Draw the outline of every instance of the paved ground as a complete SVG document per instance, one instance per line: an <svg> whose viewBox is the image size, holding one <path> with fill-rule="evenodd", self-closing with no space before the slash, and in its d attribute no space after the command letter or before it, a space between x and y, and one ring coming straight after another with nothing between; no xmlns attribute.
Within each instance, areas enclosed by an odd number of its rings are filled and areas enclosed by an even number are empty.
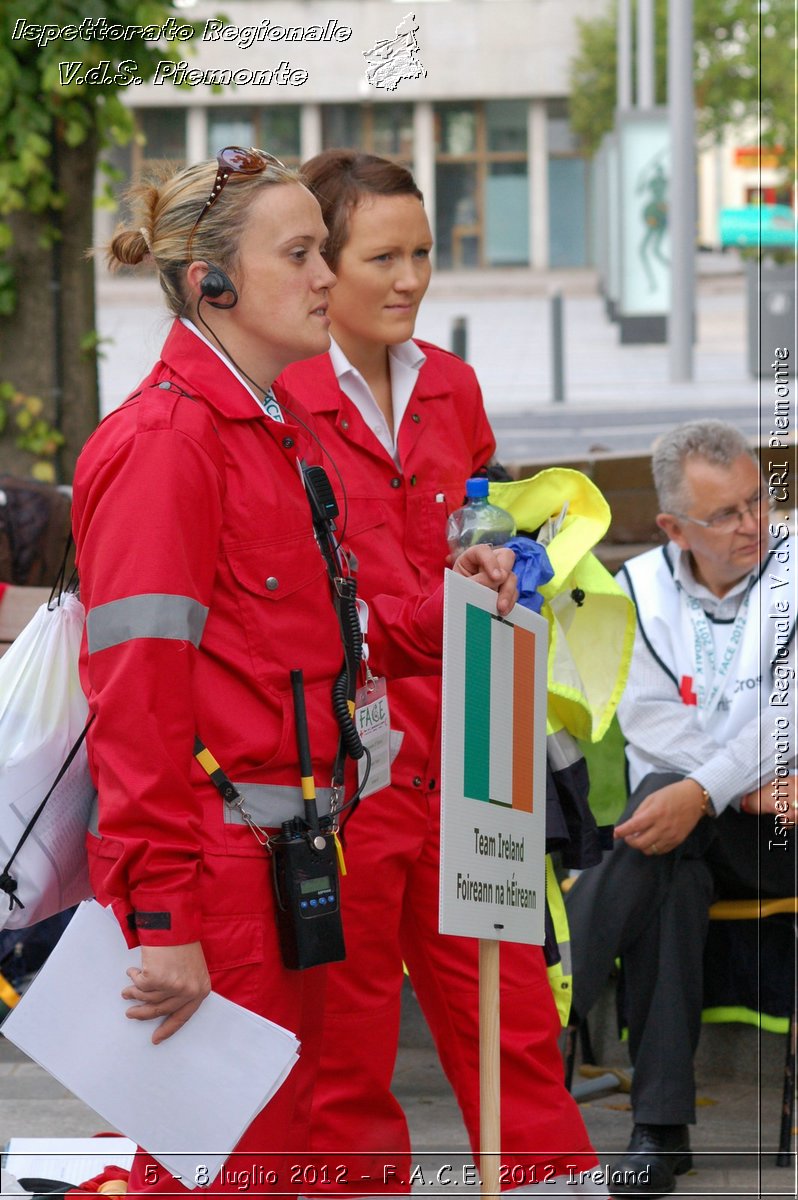
<svg viewBox="0 0 798 1200"><path fill-rule="evenodd" d="M449 347L455 318L466 317L468 358L478 373L499 444L499 457L507 462L585 452L597 447L621 450L646 449L661 430L698 412L734 420L749 434L756 432L760 410L766 426L774 381L753 379L748 372L745 282L738 263L732 256L701 255L693 382L671 384L668 345L620 346L617 326L608 320L592 270L542 274L526 270L436 274L416 326L418 336ZM100 372L105 408L116 403L147 370L156 356L168 326L157 286L151 278L104 281L99 288L98 322L102 337L111 338ZM550 293L559 289L564 297L565 355L565 403L552 403L550 336Z"/></svg>
<svg viewBox="0 0 798 1200"><path fill-rule="evenodd" d="M775 1166L780 1112L783 1039L739 1026L705 1028L698 1059L699 1121L693 1133L695 1169L678 1180L677 1196L717 1200L722 1197L793 1197L796 1193L795 1154L789 1168ZM463 1168L472 1162L461 1117L437 1061L430 1037L408 983L406 987L400 1049L394 1079L394 1090L408 1117L417 1171L415 1191L418 1196L447 1198L460 1193L477 1194ZM0 1147L12 1136L87 1136L111 1127L0 1037ZM627 1144L631 1121L627 1097L613 1091L585 1102L581 1107L591 1136L604 1164L611 1164ZM626 1066L624 1053L612 1036L600 1032L594 1040L602 1061ZM549 1194L567 1196L567 1189Z"/></svg>
<svg viewBox="0 0 798 1200"><path fill-rule="evenodd" d="M796 1195L796 1161L793 1153L791 1167L779 1168L775 1164L782 1095L783 1039L737 1025L705 1028L697 1061L699 1122L692 1132L694 1170L678 1179L677 1196L717 1200L722 1197L768 1197ZM425 1194L436 1191L431 1185L437 1165L453 1164L459 1173L461 1164L471 1162L469 1155L441 1154L440 1147L466 1150L465 1133L449 1088L435 1060L431 1039L408 989L402 1029L402 1041L393 1088L408 1114L416 1158L426 1177ZM613 1164L626 1147L632 1126L628 1097L616 1091L582 1102L581 1109L592 1140L604 1166ZM594 1048L601 1061L627 1069L628 1059L612 1033L594 1037ZM439 1196L450 1195L453 1189L437 1189Z"/></svg>

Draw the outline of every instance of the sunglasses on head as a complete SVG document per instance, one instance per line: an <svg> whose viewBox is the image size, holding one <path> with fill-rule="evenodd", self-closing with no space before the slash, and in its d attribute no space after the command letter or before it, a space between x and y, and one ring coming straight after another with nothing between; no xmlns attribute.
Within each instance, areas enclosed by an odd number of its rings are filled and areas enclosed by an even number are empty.
<svg viewBox="0 0 798 1200"><path fill-rule="evenodd" d="M209 197L199 214L189 236L187 247L187 256L190 260L191 245L198 226L216 202L229 179L233 175L254 176L274 167L286 170L285 165L276 157L264 151L254 148L247 149L236 146L229 146L221 150L216 157L217 171L213 187Z"/></svg>

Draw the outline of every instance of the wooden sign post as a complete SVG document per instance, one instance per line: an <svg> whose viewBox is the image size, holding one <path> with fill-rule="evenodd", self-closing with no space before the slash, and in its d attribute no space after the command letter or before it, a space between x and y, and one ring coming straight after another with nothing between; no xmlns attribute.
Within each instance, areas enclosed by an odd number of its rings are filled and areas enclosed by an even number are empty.
<svg viewBox="0 0 798 1200"><path fill-rule="evenodd" d="M541 945L544 940L545 882L545 775L547 622L541 617L518 605L506 619L497 617L494 593L448 571L445 584L440 904L440 932L479 938L481 1171L483 1197L499 1195L500 1153L500 991L499 948L502 941Z"/></svg>

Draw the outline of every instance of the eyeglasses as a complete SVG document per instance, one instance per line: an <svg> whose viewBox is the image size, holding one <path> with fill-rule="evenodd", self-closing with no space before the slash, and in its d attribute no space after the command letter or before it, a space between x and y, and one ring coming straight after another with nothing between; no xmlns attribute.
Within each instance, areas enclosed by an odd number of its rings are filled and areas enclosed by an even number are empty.
<svg viewBox="0 0 798 1200"><path fill-rule="evenodd" d="M771 512L773 506L766 492L762 490L740 507L725 509L706 520L692 517L687 514L675 512L672 515L702 527L714 530L721 533L731 533L739 529L748 514L757 520L761 520L763 514Z"/></svg>
<svg viewBox="0 0 798 1200"><path fill-rule="evenodd" d="M254 176L274 167L284 170L288 169L281 161L267 152L254 148L245 149L237 146L229 146L221 150L216 156L217 171L213 187L209 197L199 214L189 236L187 246L187 258L191 257L190 251L195 233L202 220L217 201L231 175Z"/></svg>

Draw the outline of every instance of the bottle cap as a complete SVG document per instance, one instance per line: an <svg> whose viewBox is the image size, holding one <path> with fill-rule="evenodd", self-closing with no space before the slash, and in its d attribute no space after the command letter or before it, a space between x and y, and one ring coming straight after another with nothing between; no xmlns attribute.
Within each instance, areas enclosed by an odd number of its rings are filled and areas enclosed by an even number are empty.
<svg viewBox="0 0 798 1200"><path fill-rule="evenodd" d="M486 476L468 478L466 482L466 494L469 499L480 498L487 498L489 491L489 481Z"/></svg>

